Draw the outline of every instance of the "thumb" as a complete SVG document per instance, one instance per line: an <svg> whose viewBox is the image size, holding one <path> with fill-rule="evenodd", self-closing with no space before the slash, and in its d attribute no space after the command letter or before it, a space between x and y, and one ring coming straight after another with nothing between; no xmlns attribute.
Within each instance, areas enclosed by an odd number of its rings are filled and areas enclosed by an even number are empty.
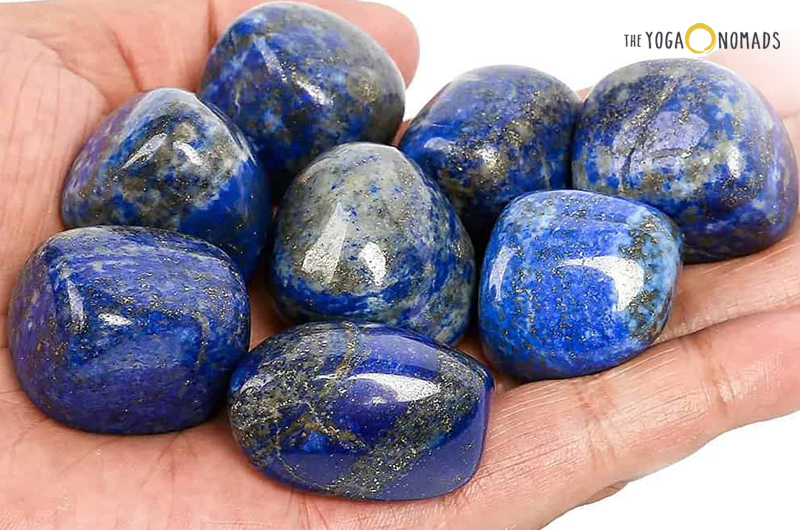
<svg viewBox="0 0 800 530"><path fill-rule="evenodd" d="M231 22L244 11L262 2L258 0L207 0L192 2L181 0L78 0L28 4L13 4L0 7L0 30L20 34L39 41L54 51L72 72L92 83L105 96L109 109L115 107L136 92L162 86L195 89L210 49ZM417 36L412 24L404 15L386 6L349 0L316 0L309 2L336 13L362 27L387 50L399 67L408 84L416 69L419 50Z"/></svg>

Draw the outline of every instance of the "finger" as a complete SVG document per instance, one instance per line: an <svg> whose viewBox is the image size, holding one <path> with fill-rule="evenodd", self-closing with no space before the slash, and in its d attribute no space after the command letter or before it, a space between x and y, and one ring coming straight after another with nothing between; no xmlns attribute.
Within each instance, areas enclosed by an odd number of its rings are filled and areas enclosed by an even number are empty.
<svg viewBox="0 0 800 530"><path fill-rule="evenodd" d="M800 336L795 332L800 323L800 310L785 310L740 318L652 348L648 353L604 374L572 380L527 384L495 397L485 453L476 477L463 488L447 496L415 503L366 505L356 513L330 499L322 499L316 504L324 509L326 523L333 528L407 529L428 525L432 528L458 528L464 530L499 530L509 528L541 528L563 512L614 492L621 484L640 477L687 456L723 432L745 424L778 416L800 408Z"/></svg>
<svg viewBox="0 0 800 530"><path fill-rule="evenodd" d="M328 497L296 496L298 503L263 503L264 498L284 499L289 492L250 470L224 427L216 421L185 433L197 433L191 456L178 458L166 448L157 448L153 437L138 439L141 448L168 457L170 473L144 479L152 494L161 489L153 487L163 482L179 493L162 503L170 514L175 507L188 518L198 504L209 510L206 515L216 521L240 521L259 527L281 515L276 512L290 507L309 522L308 527L390 530L418 528L457 528L465 530L519 528L539 528L564 511L610 492L618 485L687 455L721 432L740 425L786 413L800 406L800 339L794 331L800 323L800 311L785 311L738 319L656 348L642 357L605 374L576 380L525 385L495 399L486 453L477 476L464 488L446 497L411 503L353 503ZM95 482L81 489L64 482L61 488L85 499L81 506L92 506L85 498L94 494L105 499L113 484L130 484L126 474L138 471L141 466L104 467L102 488ZM72 481L82 479L96 461L122 458L120 452L83 450L90 458L79 457L70 474ZM240 492L236 507L214 498L232 487ZM110 497L136 505L145 487ZM34 450L42 441L26 435L26 451ZM65 438L70 429L52 428L48 436ZM220 429L219 434L201 439L200 430ZM239 506L259 506L242 514ZM19 482L31 480L29 474L19 476ZM218 470L224 468L232 471L220 477ZM74 443L61 443L60 447L74 447Z"/></svg>
<svg viewBox="0 0 800 530"><path fill-rule="evenodd" d="M20 33L40 41L56 52L70 70L94 84L106 98L111 109L136 92L161 86L174 86L192 90L196 87L210 49L234 18L247 9L262 2L258 0L206 0L192 4L191 14L187 14L186 3L182 0L143 1L139 0L83 0L2 6L0 30ZM418 40L412 24L404 15L386 6L349 0L316 0L309 2L337 13L363 28L387 50L397 64L407 83L411 80L416 69L418 57Z"/></svg>
<svg viewBox="0 0 800 530"><path fill-rule="evenodd" d="M641 477L690 454L721 433L741 425L781 415L800 408L800 337L796 332L800 319L799 310L786 310L737 319L655 347L644 356L601 375L569 381L524 385L497 398L483 463L476 478L456 495L468 501L459 515L453 514L450 523L459 528L478 528L469 521L490 520L494 526L485 525L480 528L501 528L511 525L536 529L566 510L580 504L611 485ZM504 507L501 518L495 509L500 502Z"/></svg>
<svg viewBox="0 0 800 530"><path fill-rule="evenodd" d="M594 494L588 499L581 504L586 505L595 503L610 497L620 492L629 482L618 482L620 483L613 484L605 488Z"/></svg>
<svg viewBox="0 0 800 530"><path fill-rule="evenodd" d="M671 316L665 329L660 338L661 342L692 333L718 323L768 310L796 307L800 304L800 227L796 222L786 238L768 249L752 255L717 263L686 266L679 279L678 288Z"/></svg>

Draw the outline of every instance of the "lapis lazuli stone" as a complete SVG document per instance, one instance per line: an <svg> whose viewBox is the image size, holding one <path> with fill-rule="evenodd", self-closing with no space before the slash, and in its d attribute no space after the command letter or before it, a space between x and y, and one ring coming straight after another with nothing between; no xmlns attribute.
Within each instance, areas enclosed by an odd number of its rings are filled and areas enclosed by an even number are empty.
<svg viewBox="0 0 800 530"><path fill-rule="evenodd" d="M235 20L212 50L203 75L199 91L200 97L215 104L241 127L252 142L272 181L278 197L293 178L318 155L339 144L354 141L386 143L392 140L402 120L404 109L404 82L399 70L383 48L361 29L337 15L306 4L287 2L275 2L255 7Z"/></svg>
<svg viewBox="0 0 800 530"><path fill-rule="evenodd" d="M445 494L465 484L475 473L483 449L493 380L486 368L469 356L437 344L415 333L370 323L322 322L301 325L269 338L246 356L236 369L230 383L230 420L236 441L254 466L270 477L297 488L330 495L373 500L412 500Z"/></svg>
<svg viewBox="0 0 800 530"><path fill-rule="evenodd" d="M93 225L120 225L143 226L175 230L205 239L225 250L234 260L247 278L254 272L257 259L265 243L271 215L269 188L259 164L242 134L234 124L215 109L200 102L195 95L179 89L162 88L135 96L109 115L90 136L75 160L63 188L61 208L63 221L68 228Z"/></svg>
<svg viewBox="0 0 800 530"><path fill-rule="evenodd" d="M676 279L681 266L681 236L674 223L654 208L628 200L582 191L562 190L527 194L512 201L497 222L488 245L482 271L479 295L479 320L484 352L494 367L519 379L528 381L572 377L595 373L620 364L639 353L655 341L665 324L671 308Z"/></svg>
<svg viewBox="0 0 800 530"><path fill-rule="evenodd" d="M490 66L467 72L446 85L412 121L399 146L401 151L420 165L425 174L439 184L457 210L476 245L485 243L493 225L505 205L516 196L532 191L564 188L569 186L570 143L574 121L578 110L578 98L565 84L544 73L523 66Z"/></svg>
<svg viewBox="0 0 800 530"><path fill-rule="evenodd" d="M797 210L798 178L796 157L784 125L773 109L751 85L732 72L711 62L687 59L666 59L641 62L617 70L598 83L585 102L573 141L573 176L575 187L632 198L654 206L669 215L682 229L686 244L686 260L690 262L714 261L756 252L778 241L788 230Z"/></svg>
<svg viewBox="0 0 800 530"><path fill-rule="evenodd" d="M149 434L190 427L210 417L225 401L228 380L237 361L247 352L250 331L248 298L242 276L228 256L218 248L202 240L171 231L134 227L101 226L74 229L55 235L42 244L27 260L9 307L9 343L14 365L23 390L46 415L67 425L94 432L121 434Z"/></svg>
<svg viewBox="0 0 800 530"><path fill-rule="evenodd" d="M283 199L278 215L269 277L278 309L292 321L306 321L334 319L375 321L420 332L444 344L453 344L464 332L468 323L475 276L474 251L469 237L457 215L440 190L420 172L419 168L393 147L364 143L341 145L320 157L295 179Z"/></svg>

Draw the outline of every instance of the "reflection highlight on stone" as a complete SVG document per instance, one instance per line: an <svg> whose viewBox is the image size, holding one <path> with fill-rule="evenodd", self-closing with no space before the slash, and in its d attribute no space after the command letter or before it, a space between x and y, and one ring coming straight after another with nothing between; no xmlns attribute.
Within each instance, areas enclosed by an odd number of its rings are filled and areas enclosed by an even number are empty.
<svg viewBox="0 0 800 530"><path fill-rule="evenodd" d="M575 266L592 268L606 275L612 282L617 294L617 299L613 309L620 311L626 309L633 299L640 294L644 285L645 270L637 261L625 257L611 256L599 256L595 257L569 259L562 262L561 266Z"/></svg>

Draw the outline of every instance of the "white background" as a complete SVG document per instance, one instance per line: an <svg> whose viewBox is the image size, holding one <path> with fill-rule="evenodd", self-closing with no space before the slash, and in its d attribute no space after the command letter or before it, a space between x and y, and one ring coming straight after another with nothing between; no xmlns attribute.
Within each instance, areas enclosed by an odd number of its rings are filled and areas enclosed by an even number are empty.
<svg viewBox="0 0 800 530"><path fill-rule="evenodd" d="M779 31L800 26L796 0L777 2L708 2L646 1L632 2L544 0L538 1L491 0L484 2L429 0L383 0L407 14L415 22L420 36L421 59L415 80L409 90L407 117L412 117L439 88L460 73L476 67L494 64L523 64L550 73L576 89L592 84L605 74L618 67L645 58L675 56L677 52L625 49L623 34L659 30L685 31L689 25L703 21L719 31ZM547 530L674 530L678 529L793 530L800 528L800 490L796 476L800 468L800 414L751 426L722 436L688 459L629 485L614 497L573 511L551 524ZM698 31L694 47L705 47L704 34Z"/></svg>

